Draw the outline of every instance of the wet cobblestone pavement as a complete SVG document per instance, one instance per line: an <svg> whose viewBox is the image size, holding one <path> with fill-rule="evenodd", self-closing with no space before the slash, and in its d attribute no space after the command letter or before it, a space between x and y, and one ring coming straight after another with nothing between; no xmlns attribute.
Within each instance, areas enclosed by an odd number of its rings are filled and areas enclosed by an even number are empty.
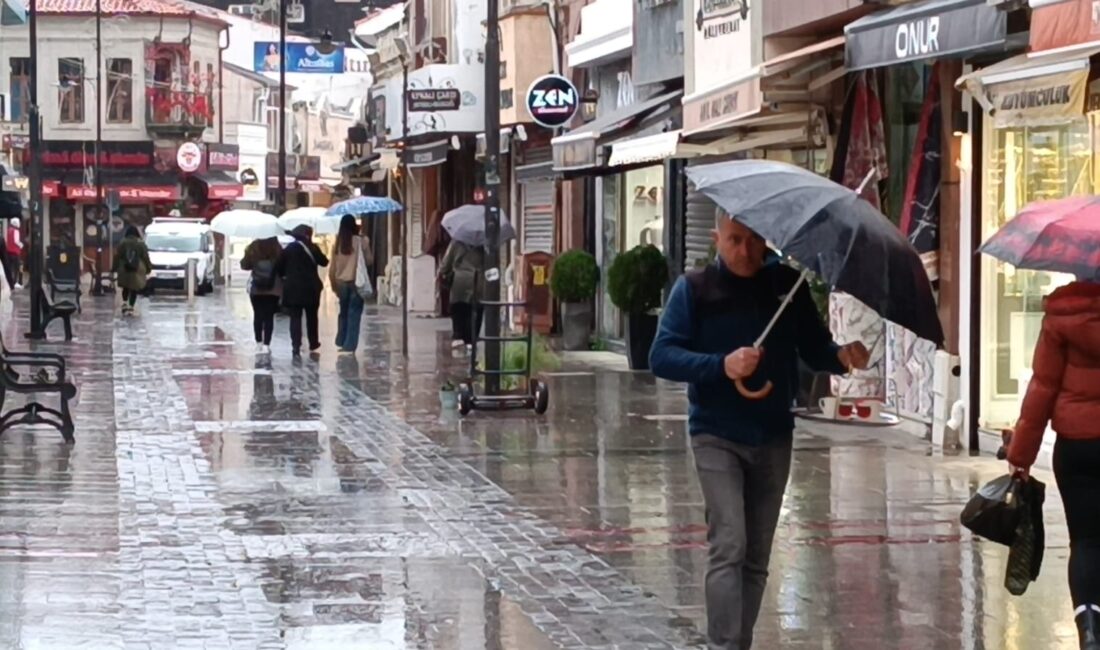
<svg viewBox="0 0 1100 650"><path fill-rule="evenodd" d="M328 345L318 359L292 360L281 321L271 363L255 359L246 296L230 290L194 303L164 297L142 304L139 318L113 322L108 303L88 300L77 326L78 342L40 345L69 357L78 387L76 447L65 446L53 431L12 431L0 438L0 648L386 648L499 649L699 647L705 546L702 509L684 434L684 391L625 370L611 355L579 355L550 376L551 410L543 419L524 413L476 414L464 420L440 411L437 390L444 379L462 376L462 360L450 358L448 337L438 321L414 319L410 360L400 358L400 331L394 313L370 309L359 358L337 357ZM853 432L823 427L799 432L791 486L780 526L770 584L757 635L759 648L1031 649L1076 647L1064 577L1068 541L1052 480L1047 510L1049 550L1041 579L1020 599L1001 588L1005 551L973 540L956 519L971 491L1003 470L992 460L932 455L924 442L901 432ZM19 329L5 313L3 331L11 347L23 347ZM322 316L328 340L336 318L330 305Z"/></svg>

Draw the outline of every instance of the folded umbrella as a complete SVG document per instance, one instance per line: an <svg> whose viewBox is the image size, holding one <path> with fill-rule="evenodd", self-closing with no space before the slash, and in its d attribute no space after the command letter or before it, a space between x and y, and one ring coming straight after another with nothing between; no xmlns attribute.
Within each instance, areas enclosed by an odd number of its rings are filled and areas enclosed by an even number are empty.
<svg viewBox="0 0 1100 650"><path fill-rule="evenodd" d="M485 231L485 205L467 204L454 209L448 212L443 216L442 225L453 240L472 246L478 247L485 246L487 242ZM514 228L502 209L500 213L500 245L512 240L516 237Z"/></svg>
<svg viewBox="0 0 1100 650"><path fill-rule="evenodd" d="M211 220L210 227L212 231L230 237L254 239L263 239L277 236L283 233L275 216L254 210L241 209L220 212Z"/></svg>
<svg viewBox="0 0 1100 650"><path fill-rule="evenodd" d="M920 257L899 229L855 192L807 170L781 162L750 160L711 164L686 169L686 173L696 187L738 221L763 237L803 268L802 277L758 341L758 348L809 272L817 274L831 288L848 293L886 319L939 346L944 338L931 285Z"/></svg>
<svg viewBox="0 0 1100 650"><path fill-rule="evenodd" d="M1085 280L1100 279L1100 197L1086 196L1029 204L1018 215L1003 226L981 247L980 251L1019 268L1073 274Z"/></svg>
<svg viewBox="0 0 1100 650"><path fill-rule="evenodd" d="M358 216L370 214L378 214L402 211L402 205L396 201L387 197L359 196L338 202L327 209L326 215L332 217L340 217L346 215Z"/></svg>

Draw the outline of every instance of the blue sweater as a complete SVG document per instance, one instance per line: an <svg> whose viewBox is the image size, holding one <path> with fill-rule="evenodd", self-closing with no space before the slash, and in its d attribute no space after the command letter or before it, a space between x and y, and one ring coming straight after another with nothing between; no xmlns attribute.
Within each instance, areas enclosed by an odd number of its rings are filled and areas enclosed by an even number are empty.
<svg viewBox="0 0 1100 650"><path fill-rule="evenodd" d="M724 371L724 356L742 347L751 347L798 278L798 272L773 259L753 278L737 278L720 262L681 278L675 283L661 317L659 330L650 353L651 368L656 376L669 380L689 383L689 428L691 435L711 434L736 443L757 446L789 437L795 425L791 409L798 390L798 357L814 370L842 374L846 371L837 358L838 349L821 319L807 287L802 286L763 344L764 353L756 373L744 383L751 389L757 389L770 379L774 387L770 395L760 401L743 398Z"/></svg>

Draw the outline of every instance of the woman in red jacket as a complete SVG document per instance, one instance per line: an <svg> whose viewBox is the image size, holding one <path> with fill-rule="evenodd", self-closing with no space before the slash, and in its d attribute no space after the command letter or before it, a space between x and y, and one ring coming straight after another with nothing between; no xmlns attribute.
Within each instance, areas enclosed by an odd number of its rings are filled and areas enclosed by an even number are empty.
<svg viewBox="0 0 1100 650"><path fill-rule="evenodd" d="M1063 501L1070 539L1069 583L1083 650L1100 650L1100 282L1078 281L1057 290L1044 301L1045 315L1034 356L1033 373L1008 450L1008 459L1013 471L1026 473L1035 461L1049 421L1057 435L1053 459L1053 468Z"/></svg>

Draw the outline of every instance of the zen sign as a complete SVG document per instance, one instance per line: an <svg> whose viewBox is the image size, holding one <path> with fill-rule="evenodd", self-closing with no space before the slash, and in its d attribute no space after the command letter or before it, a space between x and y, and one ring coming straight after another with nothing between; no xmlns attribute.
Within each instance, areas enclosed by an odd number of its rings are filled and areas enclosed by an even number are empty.
<svg viewBox="0 0 1100 650"><path fill-rule="evenodd" d="M557 128L565 125L573 119L580 105L580 99L577 89L569 79L559 75L546 75L534 81L527 92L526 103L529 114L536 123L547 128Z"/></svg>

